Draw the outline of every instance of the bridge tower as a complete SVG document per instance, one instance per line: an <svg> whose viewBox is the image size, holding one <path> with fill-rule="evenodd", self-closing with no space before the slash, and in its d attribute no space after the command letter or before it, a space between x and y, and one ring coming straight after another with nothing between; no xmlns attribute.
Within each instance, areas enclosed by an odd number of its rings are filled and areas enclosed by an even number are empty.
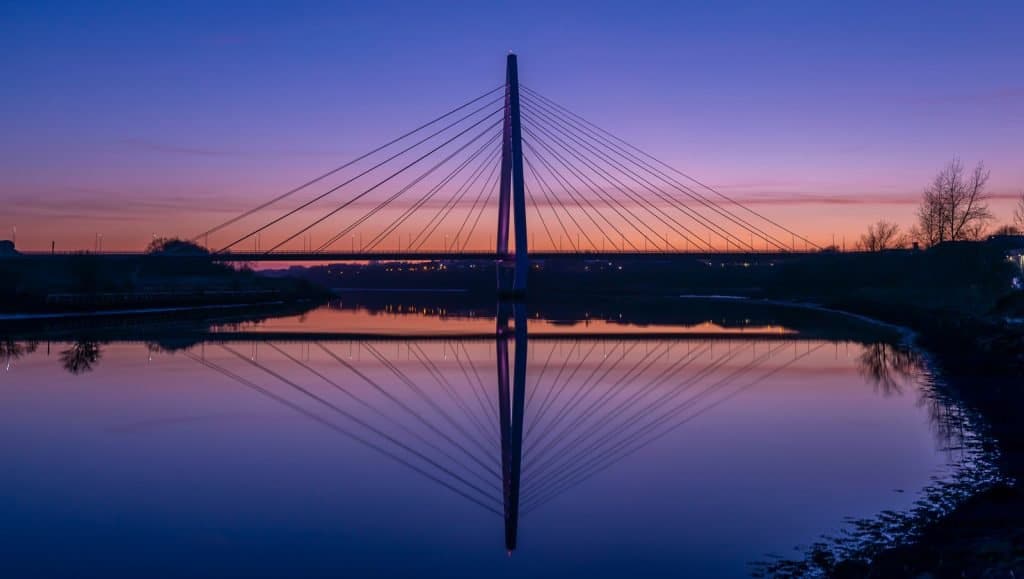
<svg viewBox="0 0 1024 579"><path fill-rule="evenodd" d="M517 56L510 53L507 57L505 98L499 199L497 248L498 262L497 272L499 293L509 293L519 296L525 295L529 265L526 216L524 175L522 149L519 84L518 79ZM515 227L515 255L513 261L509 253L510 213ZM510 266L514 267L510 288L508 270Z"/></svg>

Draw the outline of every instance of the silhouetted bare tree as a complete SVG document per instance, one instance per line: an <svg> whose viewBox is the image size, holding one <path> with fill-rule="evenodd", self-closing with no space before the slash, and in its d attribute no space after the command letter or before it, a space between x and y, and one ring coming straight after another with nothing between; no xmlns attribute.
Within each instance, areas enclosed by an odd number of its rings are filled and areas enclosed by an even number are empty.
<svg viewBox="0 0 1024 579"><path fill-rule="evenodd" d="M961 241L981 238L987 224L994 218L986 203L987 197L985 189L990 173L981 162L968 174L959 158L955 158L938 173L933 182L924 192L922 202L918 212L918 224L913 233L914 237L923 245L930 246L946 241Z"/></svg>
<svg viewBox="0 0 1024 579"><path fill-rule="evenodd" d="M1004 224L993 231L991 235L1018 235L1022 232L1017 226L1009 224Z"/></svg>
<svg viewBox="0 0 1024 579"><path fill-rule="evenodd" d="M881 220L869 226L867 232L861 235L860 239L857 243L857 248L863 251L879 251L899 247L903 245L903 241L901 238L898 225L884 220Z"/></svg>

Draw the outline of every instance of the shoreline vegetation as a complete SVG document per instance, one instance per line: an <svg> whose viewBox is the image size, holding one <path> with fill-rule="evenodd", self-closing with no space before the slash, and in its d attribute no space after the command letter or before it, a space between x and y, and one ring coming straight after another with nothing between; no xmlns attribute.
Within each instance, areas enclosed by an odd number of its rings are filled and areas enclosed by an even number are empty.
<svg viewBox="0 0 1024 579"><path fill-rule="evenodd" d="M130 258L113 259L98 253L81 253L40 257L19 255L8 241L0 257L0 315L14 316L71 314L94 315L121 312L125 314L218 307L234 307L324 299L329 296L328 292L312 283L296 278L263 276L246 266L235 267L211 261L206 250L192 243L171 239L156 239L145 254Z"/></svg>

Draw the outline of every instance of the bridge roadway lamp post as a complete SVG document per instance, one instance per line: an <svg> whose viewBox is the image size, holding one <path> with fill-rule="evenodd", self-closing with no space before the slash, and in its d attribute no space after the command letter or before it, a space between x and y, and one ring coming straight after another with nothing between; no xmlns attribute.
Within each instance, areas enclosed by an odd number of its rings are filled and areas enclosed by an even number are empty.
<svg viewBox="0 0 1024 579"><path fill-rule="evenodd" d="M516 54L508 54L506 64L506 86L502 140L502 151L498 216L497 261L498 293L525 296L529 267L528 244L526 217L524 175L522 152L520 105L517 59ZM511 288L508 287L507 270L511 260L509 252L510 220L515 228L515 257Z"/></svg>

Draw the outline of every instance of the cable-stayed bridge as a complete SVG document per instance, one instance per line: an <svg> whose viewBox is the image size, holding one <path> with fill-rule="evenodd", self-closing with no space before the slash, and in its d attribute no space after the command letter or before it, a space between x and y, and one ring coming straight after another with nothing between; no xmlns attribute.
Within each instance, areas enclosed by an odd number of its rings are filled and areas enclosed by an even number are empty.
<svg viewBox="0 0 1024 579"><path fill-rule="evenodd" d="M190 240L206 248L208 255L189 253L174 256L240 262L280 261L309 262L390 260L489 260L497 264L499 291L525 292L530 260L605 258L664 259L679 257L741 259L754 255L769 258L822 249L810 239L645 152L526 85L519 84L517 55L507 56L505 82L343 164L192 236ZM132 252L100 252L109 258L139 256ZM66 255L53 252L25 252L31 256Z"/></svg>
<svg viewBox="0 0 1024 579"><path fill-rule="evenodd" d="M517 56L507 56L506 82L351 160L193 236L191 240L206 247L213 259L228 261L324 261L402 259L486 259L498 263L499 289L524 292L529 260L611 256L664 258L683 255L706 256L778 255L820 249L812 241L767 216L676 169L519 82Z"/></svg>

